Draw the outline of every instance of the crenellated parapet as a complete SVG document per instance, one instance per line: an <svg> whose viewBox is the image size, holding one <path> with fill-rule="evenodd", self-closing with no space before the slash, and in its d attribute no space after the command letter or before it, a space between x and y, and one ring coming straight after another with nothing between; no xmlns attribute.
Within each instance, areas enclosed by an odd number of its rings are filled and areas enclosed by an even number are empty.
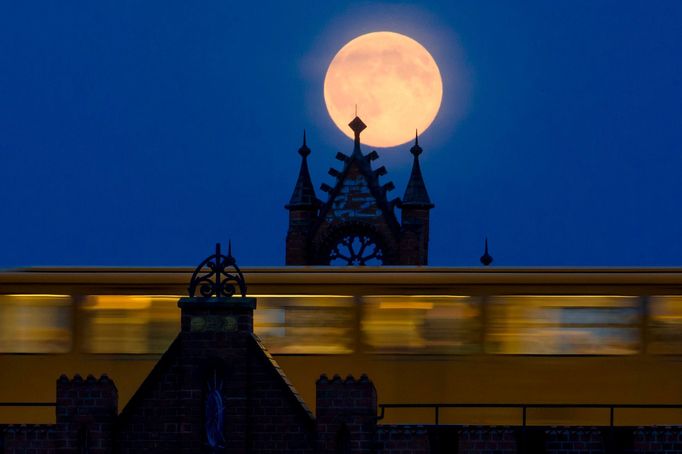
<svg viewBox="0 0 682 454"><path fill-rule="evenodd" d="M330 379L324 374L316 381L316 413L318 440L318 452L323 453L348 452L342 449L348 446L353 446L353 453L369 453L373 450L377 424L376 412L377 408L377 393L373 383L364 373L358 380L351 375L343 379L337 374Z"/></svg>
<svg viewBox="0 0 682 454"><path fill-rule="evenodd" d="M426 427L421 425L380 425L377 430L377 444L376 454L401 454L405 453L416 454L430 454L432 451L429 437L429 433Z"/></svg>
<svg viewBox="0 0 682 454"><path fill-rule="evenodd" d="M4 454L22 454L26 453L47 454L51 454L55 452L55 435L56 429L54 425L38 424L13 424L4 427L1 435L2 443L1 447Z"/></svg>
<svg viewBox="0 0 682 454"><path fill-rule="evenodd" d="M105 373L98 378L89 374L85 379L77 374L71 378L62 374L57 381L56 417L57 421L55 433L55 440L56 452L60 454L73 454L85 452L109 453L113 451L113 441L114 423L118 413L118 391L113 381Z"/></svg>

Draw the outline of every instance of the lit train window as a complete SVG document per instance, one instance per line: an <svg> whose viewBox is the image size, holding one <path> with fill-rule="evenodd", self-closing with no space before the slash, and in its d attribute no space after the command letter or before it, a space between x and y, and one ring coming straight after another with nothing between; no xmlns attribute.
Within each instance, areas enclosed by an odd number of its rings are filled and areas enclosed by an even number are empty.
<svg viewBox="0 0 682 454"><path fill-rule="evenodd" d="M280 354L341 354L352 353L354 344L354 298L346 296L322 295L254 295L257 299L257 308L254 312L254 331L261 339L271 353Z"/></svg>
<svg viewBox="0 0 682 454"><path fill-rule="evenodd" d="M178 334L180 313L177 304L179 296L119 295L98 295L87 297L83 307L84 322L83 335L83 349L91 353L107 353L154 354L163 353Z"/></svg>
<svg viewBox="0 0 682 454"><path fill-rule="evenodd" d="M647 350L650 353L667 354L682 354L682 296L658 296L650 298L649 303L649 328L648 326L649 339Z"/></svg>
<svg viewBox="0 0 682 454"><path fill-rule="evenodd" d="M473 353L480 350L480 311L478 299L464 296L373 296L364 298L362 327L364 341L370 350L379 353L413 353L454 354Z"/></svg>
<svg viewBox="0 0 682 454"><path fill-rule="evenodd" d="M501 296L488 299L489 307L486 336L486 351L490 353L507 354L551 354L555 355L574 354L615 355L639 353L640 348L640 299L636 297L616 296Z"/></svg>
<svg viewBox="0 0 682 454"><path fill-rule="evenodd" d="M70 351L72 343L71 322L71 297L64 295L0 295L0 353L65 353Z"/></svg>

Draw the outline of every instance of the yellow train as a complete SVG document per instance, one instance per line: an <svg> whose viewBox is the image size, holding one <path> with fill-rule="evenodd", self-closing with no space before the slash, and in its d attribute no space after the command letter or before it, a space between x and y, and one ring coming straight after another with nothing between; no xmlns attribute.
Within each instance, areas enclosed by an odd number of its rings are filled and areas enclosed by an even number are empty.
<svg viewBox="0 0 682 454"><path fill-rule="evenodd" d="M367 374L376 382L380 403L441 403L682 404L682 269L501 269L354 267L279 267L244 269L250 296L257 296L256 330L306 401L314 408L314 383L320 373ZM121 409L179 330L178 297L185 295L192 269L177 268L32 268L0 272L0 402L53 402L55 379L62 373L109 374L118 385ZM529 408L528 424L608 424L609 412L601 409ZM513 408L449 408L440 412L440 423L519 424L519 412ZM615 425L682 424L681 409L620 409L615 416ZM0 407L0 423L54 421L52 408ZM430 410L391 408L383 422L430 423Z"/></svg>

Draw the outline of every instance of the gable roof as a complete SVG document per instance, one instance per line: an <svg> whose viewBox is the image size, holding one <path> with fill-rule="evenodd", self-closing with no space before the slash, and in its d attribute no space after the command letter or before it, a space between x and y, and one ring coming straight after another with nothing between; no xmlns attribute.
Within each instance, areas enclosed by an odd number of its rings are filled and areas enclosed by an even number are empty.
<svg viewBox="0 0 682 454"><path fill-rule="evenodd" d="M119 423L121 423L133 414L136 408L143 403L143 400L150 395L154 388L161 380L164 374L169 372L169 370L176 360L180 355L180 347L182 332L175 339L131 398L119 415ZM249 339L256 347L256 351L262 355L262 359L266 360L271 368L275 372L276 378L285 389L290 398L295 402L295 407L300 409L301 415L310 423L314 422L315 418L312 412L288 379L281 368L267 350L267 349L256 335L251 333Z"/></svg>
<svg viewBox="0 0 682 454"><path fill-rule="evenodd" d="M356 169L367 184L368 196L372 197L389 227L398 236L400 228L393 209L395 202L387 200L386 193L394 188L392 181L381 186L379 177L386 174L386 168L382 166L373 171L371 162L379 157L377 152L373 151L366 155L361 152L359 134L367 127L357 115L349 124L355 133L353 153L349 156L342 153L337 154L337 159L344 162L344 169L340 172L332 168L329 173L337 178L336 183L333 188L325 184L320 187L329 193L329 198L322 206L320 210L319 223L323 223L334 207L334 202L340 196L352 170Z"/></svg>

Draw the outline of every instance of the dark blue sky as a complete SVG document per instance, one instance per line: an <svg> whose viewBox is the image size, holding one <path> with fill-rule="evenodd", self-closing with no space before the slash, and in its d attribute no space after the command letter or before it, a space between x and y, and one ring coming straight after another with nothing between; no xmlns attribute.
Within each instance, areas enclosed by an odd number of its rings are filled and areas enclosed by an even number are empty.
<svg viewBox="0 0 682 454"><path fill-rule="evenodd" d="M387 30L408 34L429 48L443 71L445 99L442 112L420 142L424 149L422 170L433 202L430 252L432 265L478 265L484 234L489 236L496 265L682 265L682 1L642 1L482 2L477 0L413 3L162 1L24 1L0 2L0 200L3 215L0 230L0 267L39 265L193 265L210 252L214 242L232 239L239 262L248 265L283 265L287 213L283 207L291 193L299 165L298 150L302 129L307 127L315 187L331 179L326 173L337 151L350 152L352 145L329 120L322 99L322 83L327 64L343 43L364 32ZM408 146L378 151L397 187L392 196L402 196L409 170Z"/></svg>

